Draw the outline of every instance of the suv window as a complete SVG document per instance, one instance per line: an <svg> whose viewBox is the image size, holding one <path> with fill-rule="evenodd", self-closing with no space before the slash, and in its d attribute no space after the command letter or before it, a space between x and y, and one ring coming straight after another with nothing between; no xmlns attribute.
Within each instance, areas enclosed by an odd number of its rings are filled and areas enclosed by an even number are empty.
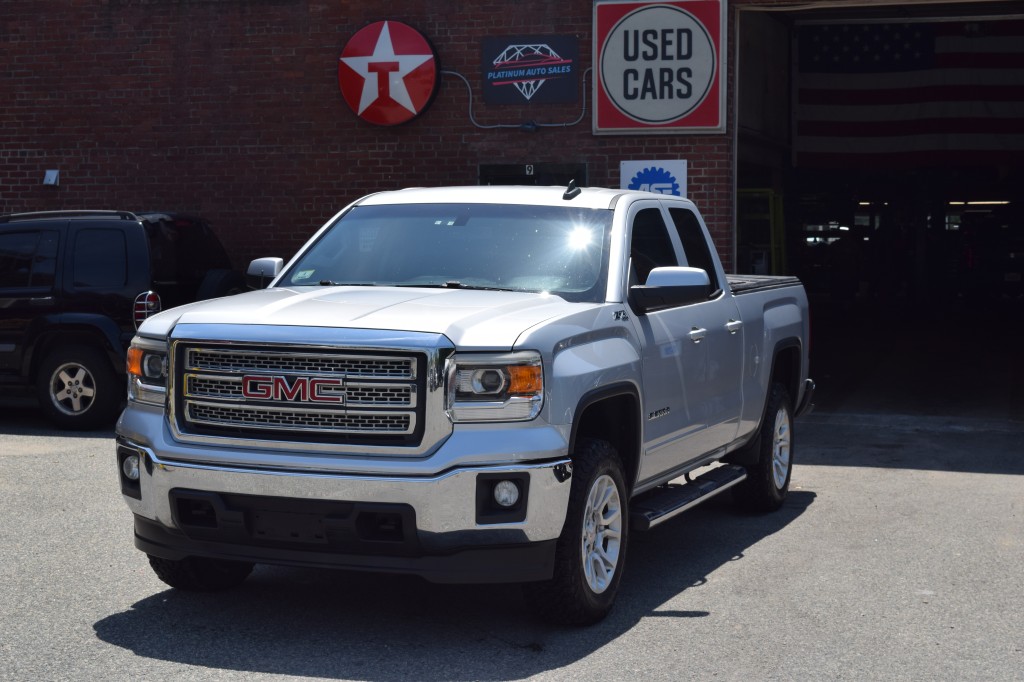
<svg viewBox="0 0 1024 682"><path fill-rule="evenodd" d="M0 234L0 288L47 288L53 285L56 266L58 235L57 231L37 231L13 232Z"/></svg>
<svg viewBox="0 0 1024 682"><path fill-rule="evenodd" d="M230 260L221 244L204 221L187 216L147 214L141 216L149 240L154 280L158 282L198 283L211 269L231 269Z"/></svg>
<svg viewBox="0 0 1024 682"><path fill-rule="evenodd" d="M124 286L127 280L127 247L123 231L115 229L97 228L86 228L77 233L74 251L74 274L73 279L75 287L115 288Z"/></svg>

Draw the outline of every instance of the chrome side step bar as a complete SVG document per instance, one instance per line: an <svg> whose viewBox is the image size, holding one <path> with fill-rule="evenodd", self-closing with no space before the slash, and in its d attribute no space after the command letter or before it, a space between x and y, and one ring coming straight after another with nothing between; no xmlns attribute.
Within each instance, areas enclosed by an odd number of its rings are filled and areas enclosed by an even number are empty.
<svg viewBox="0 0 1024 682"><path fill-rule="evenodd" d="M668 484L643 495L632 503L630 510L632 528L639 531L648 530L740 483L746 479L747 473L744 467L733 465L725 465L708 472L685 484Z"/></svg>

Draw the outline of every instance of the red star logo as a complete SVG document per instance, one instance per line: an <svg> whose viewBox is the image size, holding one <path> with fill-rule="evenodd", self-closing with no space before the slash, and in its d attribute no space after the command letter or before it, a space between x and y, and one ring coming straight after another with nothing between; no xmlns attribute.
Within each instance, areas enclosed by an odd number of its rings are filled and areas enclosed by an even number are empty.
<svg viewBox="0 0 1024 682"><path fill-rule="evenodd" d="M339 59L338 80L343 97L355 113L368 122L380 125L394 125L406 122L420 114L430 102L438 85L436 56L431 45L423 35L407 25L392 20L370 24L356 33L345 46Z"/></svg>

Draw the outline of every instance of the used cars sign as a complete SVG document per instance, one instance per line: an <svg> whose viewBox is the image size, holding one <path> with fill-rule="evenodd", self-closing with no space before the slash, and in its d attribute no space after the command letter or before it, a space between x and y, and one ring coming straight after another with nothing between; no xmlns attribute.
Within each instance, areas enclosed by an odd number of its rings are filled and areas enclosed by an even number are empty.
<svg viewBox="0 0 1024 682"><path fill-rule="evenodd" d="M681 0L661 3L621 2L599 2L594 9L595 66L598 72L594 80L594 111L593 128L595 133L674 133L686 131L725 132L725 89L723 78L725 63L724 0Z"/></svg>

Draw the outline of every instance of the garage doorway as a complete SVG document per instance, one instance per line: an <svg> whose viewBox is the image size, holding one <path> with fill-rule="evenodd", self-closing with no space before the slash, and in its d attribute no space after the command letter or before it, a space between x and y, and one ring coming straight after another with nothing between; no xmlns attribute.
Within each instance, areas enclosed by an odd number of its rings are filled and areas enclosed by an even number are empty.
<svg viewBox="0 0 1024 682"><path fill-rule="evenodd" d="M737 267L762 267L775 274L799 274L811 295L814 336L812 373L824 379L822 398L833 407L875 405L903 411L934 411L996 394L1020 412L1024 374L1019 349L1024 342L1024 3L914 3L897 6L828 4L828 9L768 12L745 6L739 14L737 97ZM765 196L776 209L754 210ZM907 398L895 405L883 393Z"/></svg>
<svg viewBox="0 0 1024 682"><path fill-rule="evenodd" d="M738 82L737 215L738 267L804 275L810 288L863 294L871 287L871 281L845 282L842 251L874 251L876 245L906 249L913 290L933 292L935 285L955 294L1012 295L1018 279L1016 246L1023 231L1021 206L1024 202L1024 4L1019 14L1007 13L1021 3L913 4L893 9L878 6L838 8L836 2L827 10L788 12L741 11ZM872 274L857 266L853 275ZM978 273L999 271L998 279ZM878 261L867 254L860 261Z"/></svg>

